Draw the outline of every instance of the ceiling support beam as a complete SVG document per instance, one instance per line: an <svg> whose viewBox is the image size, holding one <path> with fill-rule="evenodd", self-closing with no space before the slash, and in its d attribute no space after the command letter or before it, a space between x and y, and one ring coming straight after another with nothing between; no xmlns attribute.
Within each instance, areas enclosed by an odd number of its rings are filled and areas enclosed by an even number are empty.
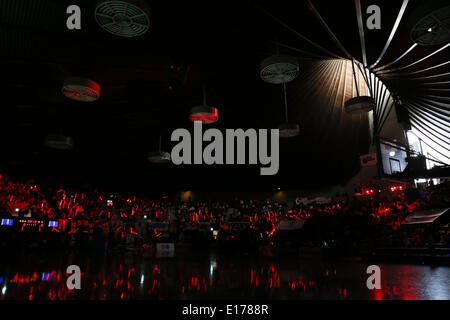
<svg viewBox="0 0 450 320"><path fill-rule="evenodd" d="M348 52L332 31L329 27L316 9L313 5L310 0L305 0L306 3L311 12L314 14L322 26L327 32L336 44L345 54L349 59L353 59L352 55Z"/></svg>
<svg viewBox="0 0 450 320"><path fill-rule="evenodd" d="M447 44L438 49L426 56L416 61L405 66L400 67L383 71L385 73L401 70L408 68L421 62L433 56L443 50L444 50L450 46L450 43L447 43Z"/></svg>
<svg viewBox="0 0 450 320"><path fill-rule="evenodd" d="M263 8L257 5L256 5L262 12L269 16L285 28L298 36L303 40L307 42L315 47L320 50L326 53L330 56L339 59L340 59L344 58L326 49L314 42L309 39L276 17Z"/></svg>
<svg viewBox="0 0 450 320"><path fill-rule="evenodd" d="M360 0L355 0L355 5L357 17L358 25L360 40L363 63L364 67L367 67L367 60L365 42L364 30L364 26L362 16L361 5Z"/></svg>
<svg viewBox="0 0 450 320"><path fill-rule="evenodd" d="M403 54L393 61L382 66L377 68L373 69L374 72L385 69L386 68L394 64L400 60L404 57L410 52L418 45L415 43L403 53Z"/></svg>
<svg viewBox="0 0 450 320"><path fill-rule="evenodd" d="M380 55L376 61L370 67L371 69L375 67L380 62L390 45L401 21L407 6L409 0L403 0L403 2L398 15L395 22L387 41Z"/></svg>

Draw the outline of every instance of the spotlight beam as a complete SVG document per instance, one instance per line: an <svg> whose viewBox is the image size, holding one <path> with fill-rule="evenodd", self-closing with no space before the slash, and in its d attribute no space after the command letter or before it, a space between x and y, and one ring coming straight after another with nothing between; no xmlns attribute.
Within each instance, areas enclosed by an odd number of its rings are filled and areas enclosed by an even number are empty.
<svg viewBox="0 0 450 320"><path fill-rule="evenodd" d="M328 86L331 80L330 76L331 72L337 64L336 60L332 61L328 61L324 62L324 66L319 70L314 73L317 73L317 77L313 78L312 76L311 81L320 81L322 85L319 90ZM317 117L317 113L313 111L311 111L311 113L305 118L305 122L307 121L314 122L316 121L315 117ZM314 94L314 91L310 91L309 94Z"/></svg>
<svg viewBox="0 0 450 320"><path fill-rule="evenodd" d="M347 84L347 66L348 60L345 60L344 62L345 66L344 81L343 93L342 98L342 102L341 106L344 106L345 104L345 95Z"/></svg>
<svg viewBox="0 0 450 320"><path fill-rule="evenodd" d="M329 111L327 110L326 114L318 120L318 127L322 128L329 121L331 121L329 117L332 117L333 109L336 104L332 104L333 98L333 93L336 89L338 83L337 79L338 80L343 73L339 73L342 69L342 61L334 61L334 65L330 69L327 84L323 83L323 88L328 87L327 92L325 96L327 99L323 101L326 102L326 105L332 107ZM320 143L326 138L323 130L322 130L318 139Z"/></svg>
<svg viewBox="0 0 450 320"><path fill-rule="evenodd" d="M341 63L340 66L339 75L338 86L336 92L335 98L333 106L337 106L338 98L341 86L342 76L343 78L343 73L344 63Z"/></svg>
<svg viewBox="0 0 450 320"><path fill-rule="evenodd" d="M357 96L360 96L358 87L358 83L357 82L355 70L354 63L353 59L351 60L352 64L353 78L353 80L355 84L356 92Z"/></svg>

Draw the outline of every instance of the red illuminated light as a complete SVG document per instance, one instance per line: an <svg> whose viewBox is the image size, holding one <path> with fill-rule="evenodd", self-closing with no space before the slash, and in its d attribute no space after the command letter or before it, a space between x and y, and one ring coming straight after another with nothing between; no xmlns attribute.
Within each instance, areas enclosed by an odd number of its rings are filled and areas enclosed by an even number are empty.
<svg viewBox="0 0 450 320"><path fill-rule="evenodd" d="M374 194L374 189L362 189L361 192L357 192L353 194L356 196L361 196L370 195Z"/></svg>
<svg viewBox="0 0 450 320"><path fill-rule="evenodd" d="M388 189L392 192L401 191L405 190L405 187L401 185L397 186L395 185L393 186L392 186Z"/></svg>
<svg viewBox="0 0 450 320"><path fill-rule="evenodd" d="M218 111L218 109L214 107L210 107L202 106L203 109L201 109L193 108L193 109L190 114L190 120L194 122L196 121L200 121L203 123L213 123L217 121L218 121L219 116Z"/></svg>
<svg viewBox="0 0 450 320"><path fill-rule="evenodd" d="M90 102L98 100L100 95L100 85L94 81L88 79L75 77L73 78L69 78L65 80L62 88L62 92L65 97L78 101L85 102Z"/></svg>

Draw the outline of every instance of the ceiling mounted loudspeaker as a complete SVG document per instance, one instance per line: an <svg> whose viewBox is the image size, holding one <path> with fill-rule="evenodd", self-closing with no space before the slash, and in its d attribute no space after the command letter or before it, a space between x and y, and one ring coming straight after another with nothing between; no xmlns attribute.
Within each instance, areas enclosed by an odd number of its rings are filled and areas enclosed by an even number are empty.
<svg viewBox="0 0 450 320"><path fill-rule="evenodd" d="M73 141L72 137L63 135L61 134L49 134L46 138L44 143L46 147L59 150L71 150L73 147Z"/></svg>
<svg viewBox="0 0 450 320"><path fill-rule="evenodd" d="M62 91L63 95L68 98L74 100L82 102L92 102L98 100L100 95L100 85L94 81L85 78L75 77L71 77L66 79L65 79L63 84Z"/></svg>
<svg viewBox="0 0 450 320"><path fill-rule="evenodd" d="M287 123L283 123L278 126L279 132L279 137L285 138L298 136L299 134L299 125L297 124Z"/></svg>
<svg viewBox="0 0 450 320"><path fill-rule="evenodd" d="M359 96L350 99L345 102L345 110L347 113L354 114L361 114L369 112L373 110L375 110L374 109L376 105L374 99L368 96Z"/></svg>
<svg viewBox="0 0 450 320"><path fill-rule="evenodd" d="M141 0L128 0L124 1L116 0L98 0L95 12L95 18L100 27L108 32L117 36L126 37L130 38L140 36L144 34L148 31L150 23L150 11L145 1Z"/></svg>
<svg viewBox="0 0 450 320"><path fill-rule="evenodd" d="M409 23L410 36L412 41L420 45L438 45L450 41L450 6L448 0L434 0L432 1L424 1L422 5L418 6L410 16Z"/></svg>
<svg viewBox="0 0 450 320"><path fill-rule="evenodd" d="M294 57L287 55L280 54L276 54L269 57L265 59L261 62L260 71L260 75L262 80L269 83L276 84L286 83L292 81L298 76L299 72L299 66L297 61Z"/></svg>
<svg viewBox="0 0 450 320"><path fill-rule="evenodd" d="M153 151L155 152L150 152L148 157L148 161L152 163L166 163L170 162L171 158L169 153L168 152L158 151Z"/></svg>
<svg viewBox="0 0 450 320"><path fill-rule="evenodd" d="M219 117L218 110L217 108L203 105L204 106L198 106L191 108L190 113L190 120L194 122L196 121L200 121L203 123L207 124L217 122Z"/></svg>

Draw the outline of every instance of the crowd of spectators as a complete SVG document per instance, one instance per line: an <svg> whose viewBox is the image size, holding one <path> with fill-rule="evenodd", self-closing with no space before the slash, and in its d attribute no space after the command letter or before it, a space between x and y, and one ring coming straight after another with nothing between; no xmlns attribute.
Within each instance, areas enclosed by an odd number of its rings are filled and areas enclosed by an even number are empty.
<svg viewBox="0 0 450 320"><path fill-rule="evenodd" d="M449 192L449 183L429 188L426 193L415 189L406 189L401 192L392 192L382 196L373 194L351 197L347 196L331 198L324 202L306 201L297 202L290 206L274 201L241 200L227 201L179 201L171 202L167 197L157 200L120 194L111 194L97 190L87 192L68 188L42 188L33 181L17 182L9 180L6 176L0 175L0 211L2 216L25 217L54 220L60 219L72 222L65 231L72 235L81 230L92 235L94 229L101 228L104 235L108 236L111 243L117 243L125 239L129 235L135 235L144 240L151 240L169 234L177 234L176 239L180 239L179 234L188 229L203 225L212 230L228 229L231 224L240 224L247 228L260 231L270 237L275 231L279 222L283 220L306 220L318 217L364 217L370 224L387 226L394 229L401 225L405 218L417 210L425 208L450 206ZM157 222L170 226L162 232L153 225Z"/></svg>
<svg viewBox="0 0 450 320"><path fill-rule="evenodd" d="M55 215L50 204L48 202L43 190L32 180L27 181L22 183L10 181L6 176L0 174L0 208L5 214L16 215L22 214L22 215L38 217L44 217L54 218Z"/></svg>

